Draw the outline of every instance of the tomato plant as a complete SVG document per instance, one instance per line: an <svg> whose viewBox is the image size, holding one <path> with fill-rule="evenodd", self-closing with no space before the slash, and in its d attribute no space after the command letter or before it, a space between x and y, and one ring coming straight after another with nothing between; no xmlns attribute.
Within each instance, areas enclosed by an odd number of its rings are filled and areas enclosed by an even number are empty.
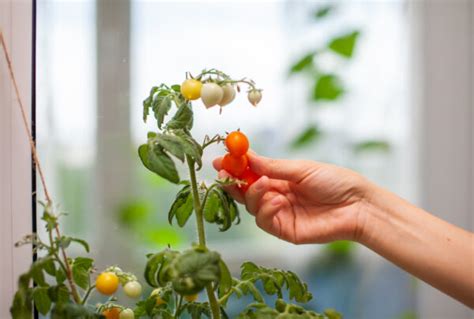
<svg viewBox="0 0 474 319"><path fill-rule="evenodd" d="M259 178L248 166L249 141L245 135L238 131L230 133L225 137L220 135L206 136L202 142L196 141L191 133L194 122L194 108L190 101L201 99L206 108L216 105L229 105L244 85L248 87L248 99L253 106L261 101L261 90L255 86L255 82L247 78L235 79L216 69L204 70L194 77L188 72L182 85L171 85L163 84L153 87L143 103L143 120L147 120L152 111L156 120L157 130L148 133L146 142L138 147L139 158L147 169L180 187L168 213L168 221L182 227L194 216L197 229L197 243L181 252L170 247L147 255L144 274L145 281L153 290L151 294L142 297L142 287L136 276L116 266L111 266L101 270L92 284L96 271L93 259L81 256L70 258L66 252L72 243L80 245L89 253L89 244L82 239L61 235L59 220L60 213L45 188L46 203L41 203L43 207L42 219L47 233L46 242L36 234L27 235L17 245L31 244L40 257L32 263L29 270L20 276L18 290L15 294L11 310L12 317L16 319L30 318L33 307L43 315L50 314L52 318L106 318L110 319L151 318L178 318L190 316L194 319L205 317L213 319L228 318L226 310L229 300L248 295L254 301L242 310L238 318L311 318L334 319L341 318L337 312L329 310L321 314L305 309L302 305L313 298L307 286L294 272L262 267L250 262L244 262L240 269L240 276L233 277L222 256L207 246L205 224L216 225L220 231L226 231L240 221L239 207L233 198L225 192L223 186L236 185L245 191ZM213 144L224 142L230 154L226 155L223 165L234 177L218 179L209 184L198 180L198 174L203 165L202 157L205 150ZM121 285L127 298L139 298L132 310L121 305L117 295ZM111 297L104 303L91 305L88 298L95 292ZM181 178L177 165L186 165L189 178ZM268 303L263 295L273 296L276 303ZM207 295L207 300L199 300L197 295L202 292Z"/></svg>

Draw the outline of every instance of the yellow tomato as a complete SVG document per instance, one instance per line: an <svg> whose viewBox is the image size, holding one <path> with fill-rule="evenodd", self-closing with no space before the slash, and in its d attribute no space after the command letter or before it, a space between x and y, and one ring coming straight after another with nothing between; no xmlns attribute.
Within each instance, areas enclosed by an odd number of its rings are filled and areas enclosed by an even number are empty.
<svg viewBox="0 0 474 319"><path fill-rule="evenodd" d="M114 308L109 308L103 311L102 314L107 319L119 319L120 313L120 308L116 307L112 307Z"/></svg>
<svg viewBox="0 0 474 319"><path fill-rule="evenodd" d="M193 302L197 300L198 298L198 294L195 294L191 295L185 295L184 298L187 302Z"/></svg>
<svg viewBox="0 0 474 319"><path fill-rule="evenodd" d="M191 100L195 100L199 98L200 98L201 94L202 83L200 81L193 79L186 79L182 84L180 89L182 94L186 99Z"/></svg>
<svg viewBox="0 0 474 319"><path fill-rule="evenodd" d="M117 275L115 273L111 272L103 272L97 277L96 282L96 289L102 294L106 295L110 295L114 294L117 290L119 285L119 279Z"/></svg>

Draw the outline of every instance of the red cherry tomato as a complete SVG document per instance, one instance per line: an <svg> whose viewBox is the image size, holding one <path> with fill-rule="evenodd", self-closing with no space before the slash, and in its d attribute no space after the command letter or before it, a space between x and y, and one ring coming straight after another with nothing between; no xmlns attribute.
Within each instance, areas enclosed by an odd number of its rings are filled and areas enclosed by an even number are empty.
<svg viewBox="0 0 474 319"><path fill-rule="evenodd" d="M243 184L239 185L239 188L245 193L251 185L257 181L261 176L252 171L248 168L244 171L244 173L238 178L241 180L246 182L246 184Z"/></svg>
<svg viewBox="0 0 474 319"><path fill-rule="evenodd" d="M225 140L225 144L230 154L234 155L235 156L242 156L246 154L249 148L249 142L246 136L242 132L238 131L235 131L228 134Z"/></svg>
<svg viewBox="0 0 474 319"><path fill-rule="evenodd" d="M240 156L234 156L228 153L224 157L222 161L222 166L224 170L225 170L233 176L236 177L240 177L244 172L248 166L248 159L246 155Z"/></svg>

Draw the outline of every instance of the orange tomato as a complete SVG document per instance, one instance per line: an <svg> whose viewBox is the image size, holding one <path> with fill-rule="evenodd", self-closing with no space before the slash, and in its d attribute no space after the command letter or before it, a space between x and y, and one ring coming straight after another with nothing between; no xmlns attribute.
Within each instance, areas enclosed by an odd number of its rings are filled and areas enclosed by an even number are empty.
<svg viewBox="0 0 474 319"><path fill-rule="evenodd" d="M119 319L120 313L121 312L120 308L116 307L111 307L113 308L109 308L103 311L102 314L107 319Z"/></svg>
<svg viewBox="0 0 474 319"><path fill-rule="evenodd" d="M228 134L225 140L225 144L230 154L234 156L242 156L246 154L249 148L249 142L247 137L242 132L238 131L235 131Z"/></svg>
<svg viewBox="0 0 474 319"><path fill-rule="evenodd" d="M246 155L240 156L234 156L230 154L226 154L223 159L222 162L222 168L235 177L240 177L244 172L248 166L248 159Z"/></svg>
<svg viewBox="0 0 474 319"><path fill-rule="evenodd" d="M244 173L238 178L241 180L246 182L246 184L239 185L239 188L245 193L251 185L257 181L261 176L252 171L249 168L244 171Z"/></svg>

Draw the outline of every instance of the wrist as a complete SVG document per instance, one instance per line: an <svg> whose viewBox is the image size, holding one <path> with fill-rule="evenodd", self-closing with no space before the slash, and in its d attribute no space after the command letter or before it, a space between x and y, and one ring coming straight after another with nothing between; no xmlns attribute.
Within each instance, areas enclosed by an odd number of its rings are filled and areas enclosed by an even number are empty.
<svg viewBox="0 0 474 319"><path fill-rule="evenodd" d="M384 222L390 220L390 207L396 206L396 196L385 190L370 182L367 182L363 195L360 201L357 224L354 241L355 241L364 245L370 247L376 239L377 234L381 234L379 230Z"/></svg>

